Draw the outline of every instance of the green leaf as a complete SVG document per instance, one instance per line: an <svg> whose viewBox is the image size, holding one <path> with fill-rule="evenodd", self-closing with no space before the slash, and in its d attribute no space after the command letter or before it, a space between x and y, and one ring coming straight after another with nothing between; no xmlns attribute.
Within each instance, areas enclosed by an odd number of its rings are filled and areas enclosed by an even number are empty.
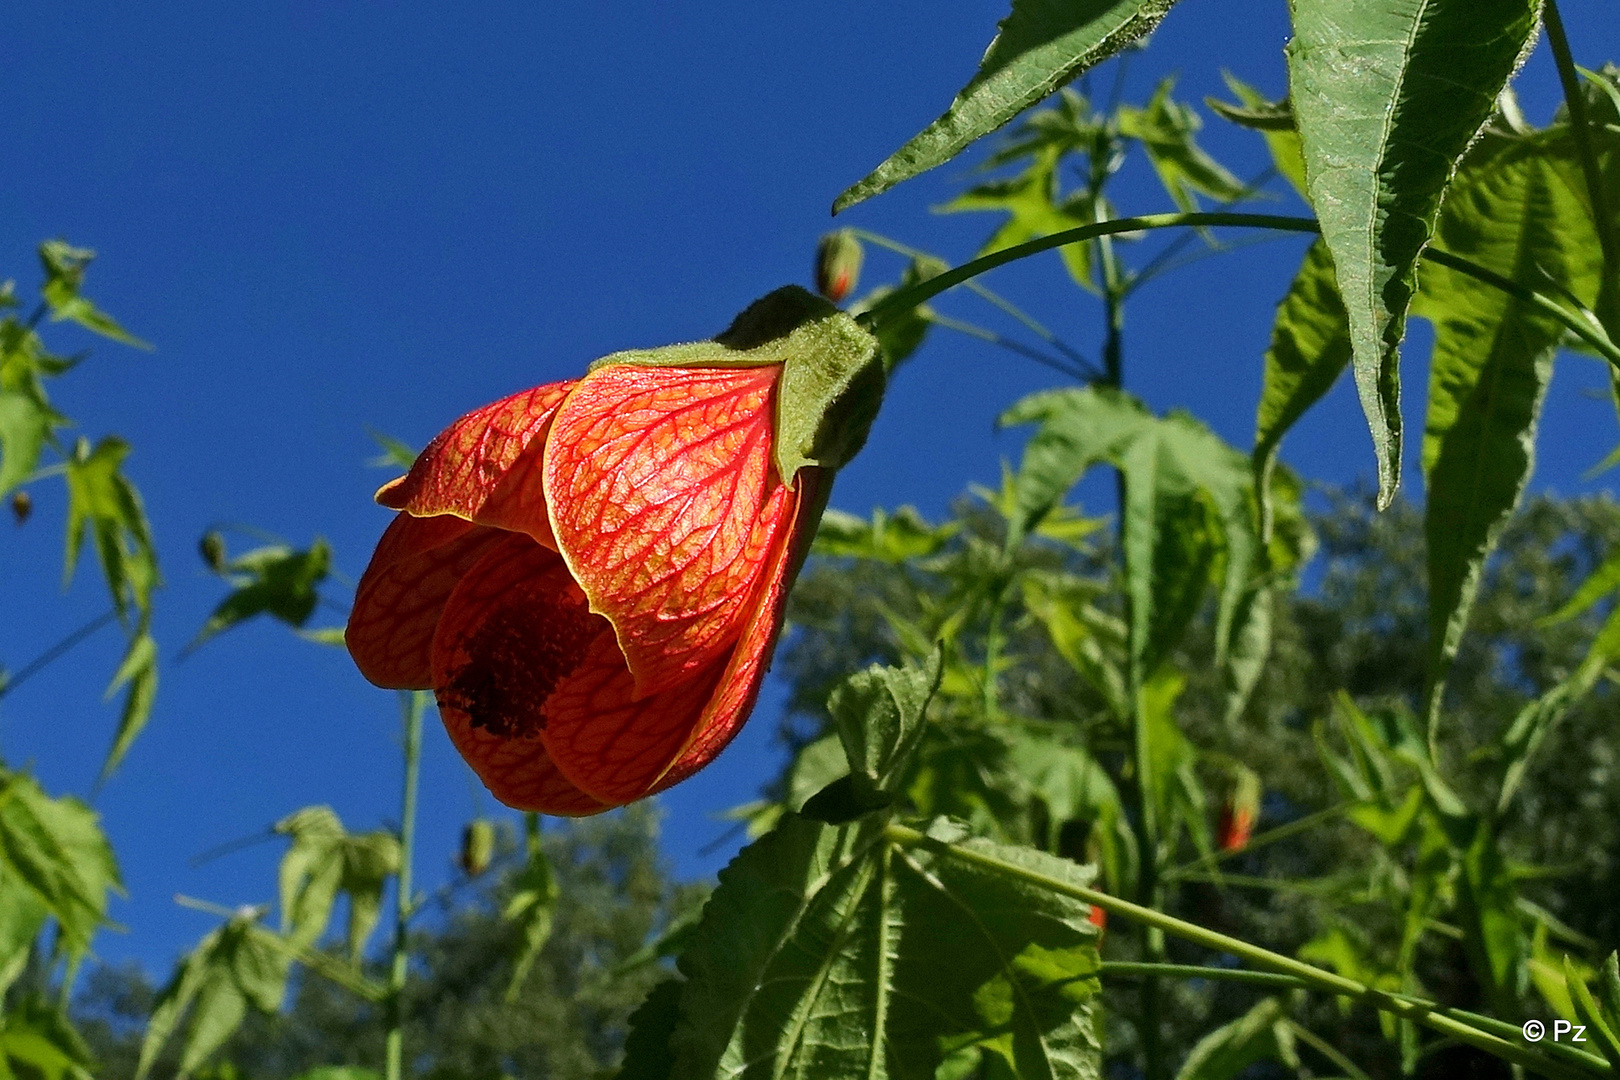
<svg viewBox="0 0 1620 1080"><path fill-rule="evenodd" d="M270 1015L278 1011L285 993L289 964L287 948L257 922L258 910L249 908L206 936L178 965L170 981L160 993L148 1023L136 1071L136 1080L144 1080L164 1047L182 1026L186 1028L176 1080L189 1076L233 1034L245 1018L249 1007Z"/></svg>
<svg viewBox="0 0 1620 1080"><path fill-rule="evenodd" d="M1090 387L1043 392L1019 401L1001 417L1000 424L1038 423L1017 474L1019 514L1009 524L1009 545L1016 545L1094 463L1109 462L1125 473L1126 502L1122 527L1130 618L1130 681L1137 687L1180 638L1216 566L1220 566L1216 637L1218 662L1225 665L1227 647L1260 550L1253 506L1253 483L1249 460L1186 413L1155 417L1131 396L1108 388Z"/></svg>
<svg viewBox="0 0 1620 1080"><path fill-rule="evenodd" d="M0 1055L10 1075L35 1080L91 1080L90 1068L96 1063L88 1046L63 1013L36 993L31 993L11 1003L0 1037Z"/></svg>
<svg viewBox="0 0 1620 1080"><path fill-rule="evenodd" d="M368 427L367 433L383 452L366 463L372 467L397 469L401 471L409 471L415 462L418 453L403 441Z"/></svg>
<svg viewBox="0 0 1620 1080"><path fill-rule="evenodd" d="M629 1029L625 1042L625 1057L615 1080L669 1080L673 1073L676 1058L669 1042L679 1021L682 983L679 979L671 978L657 984L629 1018Z"/></svg>
<svg viewBox="0 0 1620 1080"><path fill-rule="evenodd" d="M924 341L931 326L934 313L928 305L918 305L884 318L880 326L874 329L886 370L891 371L914 354ZM848 307L851 315L861 315L877 306L884 298L897 291L937 276L949 267L937 260L914 257L908 264L897 286L878 286Z"/></svg>
<svg viewBox="0 0 1620 1080"><path fill-rule="evenodd" d="M120 469L131 448L115 437L104 438L92 449L82 440L65 465L69 502L64 569L65 580L72 580L86 531L90 530L113 603L122 616L132 607L144 614L150 612L150 596L160 579L150 529L139 494Z"/></svg>
<svg viewBox="0 0 1620 1080"><path fill-rule="evenodd" d="M978 250L980 257L1046 236L1098 221L1098 206L1085 190L1064 196L1059 187L1065 154L1079 144L1082 133L1076 130L1087 123L1084 100L1065 89L1059 108L1038 112L1019 130L1020 142L997 158L1005 162L1028 158L1029 163L1019 175L975 186L937 209L947 213L991 211L1006 214L1005 220ZM1092 244L1068 244L1057 251L1073 280L1083 288L1096 292L1091 260ZM1063 119L1061 125L1049 121L1055 114Z"/></svg>
<svg viewBox="0 0 1620 1080"><path fill-rule="evenodd" d="M93 250L74 248L62 241L48 241L40 245L39 254L46 278L41 291L49 308L52 321L73 321L96 333L128 345L150 350L152 346L131 334L79 293L85 269L95 256Z"/></svg>
<svg viewBox="0 0 1620 1080"><path fill-rule="evenodd" d="M376 1070L355 1066L320 1066L299 1074L294 1080L382 1080L382 1074Z"/></svg>
<svg viewBox="0 0 1620 1080"><path fill-rule="evenodd" d="M6 495L36 469L43 446L60 418L47 406L30 394L0 388L0 496Z"/></svg>
<svg viewBox="0 0 1620 1080"><path fill-rule="evenodd" d="M816 556L860 558L896 565L936 553L960 530L960 523L953 521L937 527L929 524L913 507L904 506L891 513L876 507L869 521L835 509L824 512L811 552Z"/></svg>
<svg viewBox="0 0 1620 1080"><path fill-rule="evenodd" d="M1610 1025L1601 1008L1567 956L1564 959L1564 972L1568 991L1581 1018L1593 1032L1592 1040L1614 1069L1620 1069L1620 1034Z"/></svg>
<svg viewBox="0 0 1620 1080"><path fill-rule="evenodd" d="M1078 75L1148 33L1166 14L1174 0L1013 0L1012 8L970 82L959 93L945 113L834 201L835 214L952 158L972 142L998 128Z"/></svg>
<svg viewBox="0 0 1620 1080"><path fill-rule="evenodd" d="M1401 454L1398 348L1415 283L1415 265L1431 234L1451 172L1487 118L1535 32L1538 3L1527 0L1291 0L1295 36L1288 48L1290 94L1305 155L1307 185L1345 302L1351 334L1354 373L1377 456L1380 508L1388 505L1398 485Z"/></svg>
<svg viewBox="0 0 1620 1080"><path fill-rule="evenodd" d="M1472 816L1447 824L1447 832L1455 849L1461 848L1461 872L1456 881L1458 917L1464 931L1463 947L1475 976L1484 975L1487 998L1498 1015L1506 1015L1527 989L1529 944L1517 907L1518 893L1501 851L1497 832L1485 818Z"/></svg>
<svg viewBox="0 0 1620 1080"><path fill-rule="evenodd" d="M346 941L350 962L357 966L361 963L368 942L379 920L384 891L389 881L400 873L402 852L398 838L390 832L375 831L347 837L343 845L343 871L339 887L349 900Z"/></svg>
<svg viewBox="0 0 1620 1080"><path fill-rule="evenodd" d="M1191 107L1176 101L1170 96L1175 84L1175 76L1168 76L1160 82L1145 109L1122 107L1117 114L1121 134L1139 140L1167 193L1184 213L1198 210L1197 193L1222 201L1234 200L1246 191L1245 185L1198 146L1195 137L1203 122Z"/></svg>
<svg viewBox="0 0 1620 1080"><path fill-rule="evenodd" d="M195 637L182 651L181 656L188 655L210 638L246 620L265 613L294 628L304 627L320 600L318 589L330 571L331 549L325 540L317 538L308 549L295 550L283 545L265 546L249 552L232 561L225 569L225 575L234 587L232 592L218 605Z"/></svg>
<svg viewBox="0 0 1620 1080"><path fill-rule="evenodd" d="M540 841L539 815L530 813L525 816L527 863L513 881L513 892L503 913L503 919L514 926L520 941L506 993L506 1001L514 1001L552 931L555 910L559 894L559 887Z"/></svg>
<svg viewBox="0 0 1620 1080"><path fill-rule="evenodd" d="M1247 1013L1208 1033L1195 1044L1177 1074L1177 1080L1232 1080L1253 1064L1263 1061L1275 1061L1294 1071L1300 1067L1286 1007L1277 997L1267 997L1256 1003Z"/></svg>
<svg viewBox="0 0 1620 1080"><path fill-rule="evenodd" d="M1428 710L1431 727L1438 722L1445 682L1478 591L1485 563L1522 496L1533 470L1536 427L1563 326L1534 306L1438 264L1425 270L1420 300L1413 311L1432 320L1436 328L1423 452L1427 492L1425 519L1428 559L1430 644ZM1586 211L1580 172L1571 154L1562 160L1556 149L1568 136L1558 132L1525 139L1487 138L1457 172L1440 218L1437 245L1512 280L1529 281L1544 273L1588 291L1597 274L1595 242L1588 251L1577 239Z"/></svg>
<svg viewBox="0 0 1620 1080"><path fill-rule="evenodd" d="M21 890L37 899L59 923L64 949L71 956L82 956L96 930L104 923L109 891L123 891L113 851L98 823L98 815L74 797L49 798L31 776L0 770L0 881L6 882L6 891Z"/></svg>
<svg viewBox="0 0 1620 1080"><path fill-rule="evenodd" d="M278 891L282 933L297 949L314 945L324 935L343 876L343 843L347 835L340 819L328 806L316 806L302 809L276 823L274 832L290 837L292 841L278 868Z"/></svg>
<svg viewBox="0 0 1620 1080"><path fill-rule="evenodd" d="M858 773L885 787L901 771L923 728L925 710L939 687L944 657L937 648L928 665L893 668L875 665L848 678L832 692L827 705L853 774Z"/></svg>
<svg viewBox="0 0 1620 1080"><path fill-rule="evenodd" d="M1336 285L1331 257L1321 240L1310 246L1285 298L1279 304L1265 360L1261 395L1257 410L1255 445L1252 455L1260 504L1262 537L1270 538L1272 525L1271 480L1284 434L1331 388L1350 361L1351 349L1347 317Z"/></svg>
<svg viewBox="0 0 1620 1080"><path fill-rule="evenodd" d="M98 783L105 782L116 769L149 719L158 685L157 648L155 640L143 629L131 639L125 654L106 691L106 697L110 698L122 688L126 692L115 737L102 766Z"/></svg>
<svg viewBox="0 0 1620 1080"><path fill-rule="evenodd" d="M0 888L0 995L9 990L26 968L34 942L52 912L38 894L26 888Z"/></svg>
<svg viewBox="0 0 1620 1080"><path fill-rule="evenodd" d="M1090 880L1091 871L1056 857L964 838L960 828L941 819L917 847L894 843L877 817L839 828L789 815L778 828L746 849L723 872L680 968L686 979L675 1037L675 1075L753 1077L933 1076L942 1063L997 1070L996 1075L1095 1079L1101 1066L1093 1016L1098 964L1087 905L1030 884L1020 877L948 854L948 844L1036 874L1079 885Z"/></svg>
<svg viewBox="0 0 1620 1080"><path fill-rule="evenodd" d="M1257 90L1228 72L1222 72L1226 84L1239 101L1237 106L1210 98L1205 98L1205 103L1220 116L1236 124L1260 131L1267 144L1275 169L1303 199L1309 199L1306 186L1304 157L1291 106L1287 99L1273 103Z"/></svg>

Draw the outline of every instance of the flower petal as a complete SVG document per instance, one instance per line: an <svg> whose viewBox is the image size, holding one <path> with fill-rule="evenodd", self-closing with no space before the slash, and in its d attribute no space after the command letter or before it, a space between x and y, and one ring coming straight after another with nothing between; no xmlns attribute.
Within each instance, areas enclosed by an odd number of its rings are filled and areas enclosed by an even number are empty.
<svg viewBox="0 0 1620 1080"><path fill-rule="evenodd" d="M440 713L453 743L497 798L517 808L572 815L600 812L608 806L580 790L553 764L539 735L546 723L545 704L555 684L575 671L595 639L612 644L611 627L591 613L558 554L519 534L508 533L499 537L464 576L446 604L432 643L432 670Z"/></svg>
<svg viewBox="0 0 1620 1080"><path fill-rule="evenodd" d="M454 517L416 518L401 513L388 527L357 587L356 597L345 633L346 644L359 670L369 681L386 688L423 689L432 686L431 647L434 631L446 602L459 580L500 534Z"/></svg>
<svg viewBox="0 0 1620 1080"><path fill-rule="evenodd" d="M546 433L557 408L576 383L569 381L549 384L516 394L462 416L436 437L418 457L408 474L382 487L375 496L380 504L417 516L453 515L476 523L527 534L542 544L554 546L539 473Z"/></svg>
<svg viewBox="0 0 1620 1080"><path fill-rule="evenodd" d="M596 610L612 623L641 697L656 694L727 658L740 632L773 542L793 517L793 501L772 467L773 397L780 367L684 369L617 365L587 375L559 409L545 446L544 479L558 547Z"/></svg>
<svg viewBox="0 0 1620 1080"><path fill-rule="evenodd" d="M559 684L547 703L543 741L552 760L579 787L604 802L618 806L648 794L693 736L704 715L705 706L715 693L724 665L719 664L665 691L637 699L634 680L611 633L596 639L578 672Z"/></svg>
<svg viewBox="0 0 1620 1080"><path fill-rule="evenodd" d="M821 485L827 482L819 468L801 468L796 481L795 515L791 528L785 531L772 557L737 648L721 678L717 693L708 705L691 741L648 794L660 791L682 781L712 761L736 735L752 710L770 663L772 652L783 624L788 593L813 537L822 506Z"/></svg>

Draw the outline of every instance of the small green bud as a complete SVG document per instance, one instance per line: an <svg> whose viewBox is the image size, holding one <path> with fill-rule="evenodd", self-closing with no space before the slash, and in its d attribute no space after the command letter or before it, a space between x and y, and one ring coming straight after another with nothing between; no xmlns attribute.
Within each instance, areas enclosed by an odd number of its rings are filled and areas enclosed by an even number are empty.
<svg viewBox="0 0 1620 1080"><path fill-rule="evenodd" d="M223 572L226 562L226 545L222 534L217 530L209 530L199 540L199 555L211 571L217 574Z"/></svg>
<svg viewBox="0 0 1620 1080"><path fill-rule="evenodd" d="M856 287L864 259L864 248L851 230L843 229L823 236L818 245L815 272L816 288L821 295L834 303L841 303Z"/></svg>
<svg viewBox="0 0 1620 1080"><path fill-rule="evenodd" d="M488 869L493 856L495 844L495 825L487 819L479 818L464 826L458 864L468 877L478 877Z"/></svg>
<svg viewBox="0 0 1620 1080"><path fill-rule="evenodd" d="M10 503L16 524L20 526L26 523L31 515L33 507L32 498L26 490L18 490L12 496Z"/></svg>

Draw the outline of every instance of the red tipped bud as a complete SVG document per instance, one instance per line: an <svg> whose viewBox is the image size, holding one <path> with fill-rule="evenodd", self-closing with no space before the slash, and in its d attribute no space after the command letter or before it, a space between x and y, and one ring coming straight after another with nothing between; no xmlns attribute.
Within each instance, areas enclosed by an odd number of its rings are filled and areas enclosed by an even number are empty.
<svg viewBox="0 0 1620 1080"><path fill-rule="evenodd" d="M851 230L844 229L825 235L818 244L816 266L816 288L821 295L835 303L841 303L856 287L864 258L863 246Z"/></svg>
<svg viewBox="0 0 1620 1080"><path fill-rule="evenodd" d="M461 846L457 861L459 866L468 877L477 877L487 870L493 857L495 842L495 827L488 819L478 818L464 827Z"/></svg>
<svg viewBox="0 0 1620 1080"><path fill-rule="evenodd" d="M11 509L17 525L24 525L31 515L33 507L32 499L28 492L23 490L18 490L11 498Z"/></svg>
<svg viewBox="0 0 1620 1080"><path fill-rule="evenodd" d="M1220 850L1229 852L1243 849L1248 845L1258 816L1261 793L1258 777L1251 771L1245 768L1238 773L1232 792L1221 807L1217 824L1217 843Z"/></svg>

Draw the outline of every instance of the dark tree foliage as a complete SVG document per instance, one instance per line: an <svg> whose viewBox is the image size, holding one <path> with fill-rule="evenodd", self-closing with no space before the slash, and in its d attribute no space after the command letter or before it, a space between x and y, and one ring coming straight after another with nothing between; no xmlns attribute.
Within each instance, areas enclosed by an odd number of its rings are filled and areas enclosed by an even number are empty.
<svg viewBox="0 0 1620 1080"><path fill-rule="evenodd" d="M673 918L700 902L702 889L671 882L657 850L657 813L642 805L549 829L543 841L560 888L553 932L517 998L509 1003L505 996L518 946L511 926L500 919L517 854L508 838L496 871L430 905L412 944L416 961L406 1006L405 1046L413 1075L444 1080L497 1077L578 1078L607 1073L621 1056L629 1015L666 972L658 962L622 966ZM347 1065L374 1069L383 1056L384 1026L381 1011L317 976L305 974L293 984L288 1011L275 1018L252 1014L210 1069L218 1078L288 1078L320 1066ZM104 1080L132 1076L155 991L139 970L102 968L91 975L75 1006L76 1019L95 1050ZM156 1075L171 1073L173 1065L159 1063Z"/></svg>

